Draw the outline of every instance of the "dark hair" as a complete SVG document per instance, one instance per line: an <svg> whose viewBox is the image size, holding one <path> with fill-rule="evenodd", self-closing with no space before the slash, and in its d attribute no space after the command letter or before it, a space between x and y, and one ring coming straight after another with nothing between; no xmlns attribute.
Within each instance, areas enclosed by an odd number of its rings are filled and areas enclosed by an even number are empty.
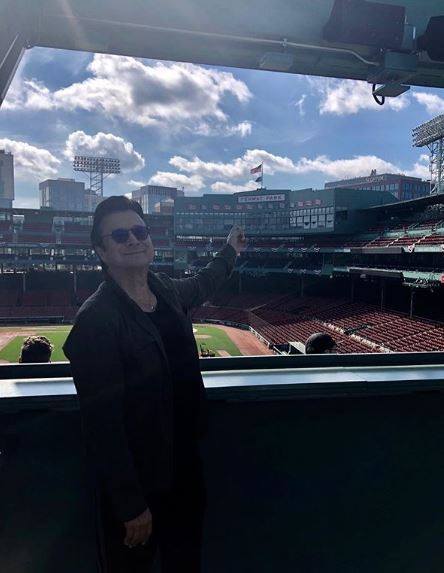
<svg viewBox="0 0 444 573"><path fill-rule="evenodd" d="M319 333L314 333L307 339L305 347L305 354L321 354L328 350L332 349L336 344L334 339L328 334L324 332Z"/></svg>
<svg viewBox="0 0 444 573"><path fill-rule="evenodd" d="M29 336L24 341L21 349L20 360L21 363L27 363L48 362L50 359L53 347L50 341L44 336Z"/></svg>
<svg viewBox="0 0 444 573"><path fill-rule="evenodd" d="M98 204L94 212L93 219L93 224L90 236L91 244L94 249L98 246L103 247L103 242L101 236L101 224L104 218L112 213L128 211L131 210L135 212L143 219L143 211L141 206L138 202L123 195L118 196L110 196ZM100 258L96 250L98 258L99 257L102 268L106 273L107 266Z"/></svg>

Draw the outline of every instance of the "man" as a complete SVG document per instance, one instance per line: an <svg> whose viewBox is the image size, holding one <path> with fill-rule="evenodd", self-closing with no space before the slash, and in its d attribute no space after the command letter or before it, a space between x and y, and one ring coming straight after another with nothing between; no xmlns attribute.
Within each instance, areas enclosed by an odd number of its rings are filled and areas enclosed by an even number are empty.
<svg viewBox="0 0 444 573"><path fill-rule="evenodd" d="M328 334L324 332L319 333L314 333L307 339L305 347L305 354L314 354L335 353L337 349L335 340Z"/></svg>
<svg viewBox="0 0 444 573"><path fill-rule="evenodd" d="M53 346L46 336L29 336L24 341L21 350L19 360L20 363L43 363L50 362Z"/></svg>
<svg viewBox="0 0 444 573"><path fill-rule="evenodd" d="M205 429L205 392L200 371L198 353L188 310L207 301L231 274L237 254L246 246L243 231L233 228L222 251L194 277L174 280L162 273L154 273L148 269L154 258L154 249L139 204L122 196L113 196L100 203L95 211L91 240L105 272L105 280L79 310L74 326L64 346L65 355L69 358L78 396L88 452L96 471L102 508L104 551L109 572L149 572L157 549L159 549L163 573L200 572L200 555L205 493L197 440Z"/></svg>

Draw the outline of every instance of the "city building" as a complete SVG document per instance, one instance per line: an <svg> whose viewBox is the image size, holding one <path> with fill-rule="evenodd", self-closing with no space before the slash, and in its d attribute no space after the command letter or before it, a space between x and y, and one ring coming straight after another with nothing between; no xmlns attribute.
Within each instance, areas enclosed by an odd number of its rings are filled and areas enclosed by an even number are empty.
<svg viewBox="0 0 444 573"><path fill-rule="evenodd" d="M84 195L84 212L94 212L98 204L106 198L102 196L92 192L90 189L86 189Z"/></svg>
<svg viewBox="0 0 444 573"><path fill-rule="evenodd" d="M390 193L400 201L414 199L425 196L430 195L430 181L424 181L419 178L407 176L400 174L378 174L374 169L368 177L361 177L325 183L325 189L332 189L336 188L347 189L356 189L370 191L386 191Z"/></svg>
<svg viewBox="0 0 444 573"><path fill-rule="evenodd" d="M12 203L14 199L14 162L12 153L8 152L4 150L0 150L0 208L12 208Z"/></svg>
<svg viewBox="0 0 444 573"><path fill-rule="evenodd" d="M78 182L73 179L63 178L57 179L47 179L39 184L40 200L40 207L44 209L49 209L67 211L89 211L94 210L97 199L102 199L95 196L91 199L89 190L85 191L85 184L82 182Z"/></svg>
<svg viewBox="0 0 444 573"><path fill-rule="evenodd" d="M145 185L136 190L131 193L131 198L139 202L140 203L145 214L152 214L158 212L161 203L166 201L169 199L175 200L177 197L184 196L184 191L173 187L149 185Z"/></svg>
<svg viewBox="0 0 444 573"><path fill-rule="evenodd" d="M174 200L172 199L165 199L155 205L155 212L160 214L163 215L173 215L174 213Z"/></svg>

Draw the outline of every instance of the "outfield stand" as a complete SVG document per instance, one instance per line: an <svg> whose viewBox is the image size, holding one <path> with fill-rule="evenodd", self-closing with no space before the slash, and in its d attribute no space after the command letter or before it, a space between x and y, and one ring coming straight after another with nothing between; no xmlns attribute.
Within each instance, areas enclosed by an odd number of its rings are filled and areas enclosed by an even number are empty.
<svg viewBox="0 0 444 573"><path fill-rule="evenodd" d="M209 246L209 238L194 238L196 239L188 238L176 238L175 241L175 246L178 247L188 247L192 248L199 247L205 247Z"/></svg>
<svg viewBox="0 0 444 573"><path fill-rule="evenodd" d="M0 321L4 323L7 322L27 322L27 319L36 319L41 316L43 322L51 322L48 318L53 317L55 323L61 319L66 321L74 318L78 309L78 305L73 305L71 292L67 290L29 290L21 293L21 290L7 289L2 289L0 292ZM85 299L91 294L89 290L83 294Z"/></svg>
<svg viewBox="0 0 444 573"><path fill-rule="evenodd" d="M28 232L29 233L19 232L19 242L24 244L29 243L36 243L55 244L55 236L51 233L38 233L32 232L34 233Z"/></svg>
<svg viewBox="0 0 444 573"><path fill-rule="evenodd" d="M0 307L14 307L17 303L18 296L18 292L14 290L0 290Z"/></svg>
<svg viewBox="0 0 444 573"><path fill-rule="evenodd" d="M72 298L69 291L61 291L55 290L48 292L48 304L51 306L59 306L63 307L66 306L70 306L72 302Z"/></svg>
<svg viewBox="0 0 444 573"><path fill-rule="evenodd" d="M78 289L76 293L76 298L77 302L80 306L84 301L92 295L94 291L89 289Z"/></svg>
<svg viewBox="0 0 444 573"><path fill-rule="evenodd" d="M48 303L48 295L47 291L27 291L22 294L21 299L21 303L23 307L32 306L45 307Z"/></svg>
<svg viewBox="0 0 444 573"><path fill-rule="evenodd" d="M172 246L169 239L153 239L154 248L163 247L170 247Z"/></svg>
<svg viewBox="0 0 444 573"><path fill-rule="evenodd" d="M27 221L26 218L21 229L25 232L29 232L34 233L34 232L41 233L52 233L52 224L47 222L33 221Z"/></svg>
<svg viewBox="0 0 444 573"><path fill-rule="evenodd" d="M75 244L84 245L89 247L90 245L90 240L89 235L85 234L86 235L80 236L68 235L64 233L62 236L61 240L61 244Z"/></svg>

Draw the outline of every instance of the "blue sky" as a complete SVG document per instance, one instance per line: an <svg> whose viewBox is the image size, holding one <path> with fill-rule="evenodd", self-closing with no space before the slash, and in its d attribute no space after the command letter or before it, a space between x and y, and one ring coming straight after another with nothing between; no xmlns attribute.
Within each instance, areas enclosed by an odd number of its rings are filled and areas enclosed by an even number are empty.
<svg viewBox="0 0 444 573"><path fill-rule="evenodd" d="M74 154L112 156L121 158L122 174L106 180L105 195L128 193L143 183L184 186L186 194L233 192L256 187L249 173L249 169L264 161L265 184L268 189L322 187L326 181L368 174L372 168L382 172L401 172L426 178L428 173L426 151L411 148L411 129L444 111L444 91L418 87L380 107L372 99L369 85L364 82L307 77L267 72L174 63L38 48L34 48L25 54L0 112L0 147L13 151L15 159L16 191L15 207L38 207L38 183L46 178L69 177L87 181L72 170L71 159Z"/></svg>

